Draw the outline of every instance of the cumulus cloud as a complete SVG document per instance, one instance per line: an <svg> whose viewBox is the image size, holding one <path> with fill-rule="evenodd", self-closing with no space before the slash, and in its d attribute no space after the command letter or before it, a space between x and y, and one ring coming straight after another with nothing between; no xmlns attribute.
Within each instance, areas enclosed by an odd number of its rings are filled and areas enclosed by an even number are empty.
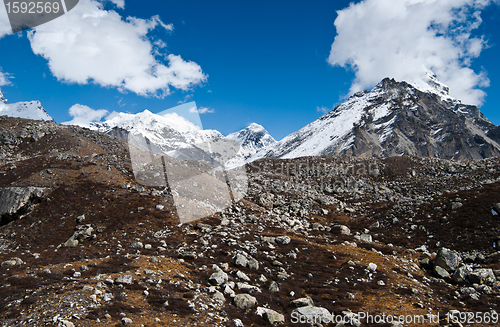
<svg viewBox="0 0 500 327"><path fill-rule="evenodd" d="M61 124L72 125L77 125L83 127L89 128L91 122L99 122L104 116L108 115L108 111L104 109L95 110L85 105L75 104L69 110L69 114L73 117L72 121L64 122Z"/></svg>
<svg viewBox="0 0 500 327"><path fill-rule="evenodd" d="M328 60L330 64L352 69L356 75L350 90L351 93L370 88L387 76L417 84L425 82L425 74L429 71L435 73L440 81L450 87L450 95L468 103L481 105L486 94L480 88L489 86L489 81L484 72L474 72L470 67L472 60L478 57L487 44L485 38L472 36L471 32L479 27L481 22L480 11L496 0L364 0L337 12L338 16L334 23L337 31Z"/></svg>
<svg viewBox="0 0 500 327"><path fill-rule="evenodd" d="M11 82L9 80L9 74L5 73L4 74L1 70L0 72L0 86L3 86L11 84Z"/></svg>
<svg viewBox="0 0 500 327"><path fill-rule="evenodd" d="M198 109L195 107L191 108L189 110L190 113L206 114L207 113L213 113L216 111L213 108L201 107Z"/></svg>
<svg viewBox="0 0 500 327"><path fill-rule="evenodd" d="M124 92L130 91L142 96L154 96L163 97L171 92L170 87L185 90L205 81L207 77L197 63L185 60L179 55L169 54L158 59L152 41L148 37L148 33L159 26L170 32L173 28L172 24L164 24L157 15L147 19L130 17L123 19L117 12L104 10L102 3L94 0L80 0L79 4L71 11L55 20L37 27L28 34L33 52L45 58L53 75L60 80L70 83L86 84L90 82L106 87L115 87ZM113 1L119 6L121 1Z"/></svg>

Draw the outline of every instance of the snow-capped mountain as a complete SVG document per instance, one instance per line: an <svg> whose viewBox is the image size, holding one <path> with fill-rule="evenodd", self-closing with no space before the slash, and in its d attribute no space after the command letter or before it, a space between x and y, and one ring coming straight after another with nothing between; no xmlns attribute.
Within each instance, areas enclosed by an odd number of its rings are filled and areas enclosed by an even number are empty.
<svg viewBox="0 0 500 327"><path fill-rule="evenodd" d="M98 123L92 124L92 129L96 129L102 132L118 136L122 133L128 134L129 133L139 134L147 138L161 152L166 152L188 146L206 142L211 139L215 139L224 137L218 131L212 130L203 130L183 117L173 113L167 114L164 116L158 115L146 110L136 114L120 113L102 123Z"/></svg>
<svg viewBox="0 0 500 327"><path fill-rule="evenodd" d="M438 81L434 75L428 74L427 86L418 88L406 82L398 82L393 79L386 78L371 90L355 93L348 100L320 118L276 143L259 151L245 161L250 162L263 157L280 158L293 158L307 156L344 155L364 157L411 155L453 159L461 159L482 158L500 155L500 131L480 111L476 106L465 105L449 96L447 87Z"/></svg>
<svg viewBox="0 0 500 327"><path fill-rule="evenodd" d="M249 124L249 126L242 130L228 135L226 138L232 140L237 141L241 145L241 149L240 154L245 158L247 158L254 154L259 150L269 146L277 142L267 131L264 127L255 123Z"/></svg>
<svg viewBox="0 0 500 327"><path fill-rule="evenodd" d="M0 90L0 115L5 115L13 117L24 118L29 119L49 121L53 121L53 118L50 116L48 114L42 106L40 101L21 102L9 104Z"/></svg>
<svg viewBox="0 0 500 327"><path fill-rule="evenodd" d="M136 114L120 113L102 123L92 123L91 128L126 140L130 139L130 134L146 138L151 151L159 153L164 153L179 158L196 158L205 157L206 153L212 151L218 151L222 148L231 153L230 157L231 167L242 164L244 160L263 148L276 142L263 127L257 124L253 124L242 130L224 137L221 133L215 130L204 130L183 117L175 113L169 113L162 115L155 114L147 110Z"/></svg>

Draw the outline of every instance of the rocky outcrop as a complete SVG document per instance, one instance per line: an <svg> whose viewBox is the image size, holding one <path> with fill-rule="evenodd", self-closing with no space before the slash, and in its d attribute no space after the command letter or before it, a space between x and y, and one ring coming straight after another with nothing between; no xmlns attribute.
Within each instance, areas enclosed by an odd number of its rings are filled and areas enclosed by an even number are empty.
<svg viewBox="0 0 500 327"><path fill-rule="evenodd" d="M0 213L1 221L0 225L4 225L9 222L17 218L21 215L29 211L32 205L40 201L51 191L47 188L29 187L11 187L0 189Z"/></svg>

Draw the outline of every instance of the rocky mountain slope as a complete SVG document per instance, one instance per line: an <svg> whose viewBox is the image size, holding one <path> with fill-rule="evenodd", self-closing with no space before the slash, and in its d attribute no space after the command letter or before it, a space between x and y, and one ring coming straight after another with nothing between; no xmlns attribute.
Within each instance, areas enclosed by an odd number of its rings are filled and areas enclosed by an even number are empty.
<svg viewBox="0 0 500 327"><path fill-rule="evenodd" d="M500 288L500 219L500 158L463 161L405 156L386 158L316 157L293 159L262 159L247 165L248 189L246 196L221 212L188 224L180 224L169 188L144 187L134 180L127 143L99 132L77 127L23 119L0 117L0 189L2 217L0 231L0 326L119 326L269 326L273 324L311 326L311 319L324 326L336 326L330 319L341 319L355 326L394 326L400 314L420 321L398 325L430 325L453 326L468 325L459 312L473 312L474 316L489 320L487 327L498 323ZM374 324L363 317L363 312L393 318L392 323Z"/></svg>
<svg viewBox="0 0 500 327"><path fill-rule="evenodd" d="M247 162L265 157L278 158L294 158L308 156L346 155L358 157L384 157L406 155L451 159L477 159L498 156L500 152L500 139L497 132L498 128L487 119L476 106L462 104L448 95L448 88L439 82L433 75L429 75L428 86L417 88L405 82L400 82L387 78L382 81L371 91L359 92L351 96L348 100L320 118L268 148L263 149L251 157Z"/></svg>
<svg viewBox="0 0 500 327"><path fill-rule="evenodd" d="M40 101L21 102L10 104L8 102L4 97L0 90L0 116L5 115L12 117L15 117L31 119L49 121L53 121L53 120L41 105Z"/></svg>

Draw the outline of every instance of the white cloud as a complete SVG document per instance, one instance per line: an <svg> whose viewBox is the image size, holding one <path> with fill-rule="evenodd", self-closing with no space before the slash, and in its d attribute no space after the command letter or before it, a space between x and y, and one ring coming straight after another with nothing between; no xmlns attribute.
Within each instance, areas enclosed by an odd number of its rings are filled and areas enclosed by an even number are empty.
<svg viewBox="0 0 500 327"><path fill-rule="evenodd" d="M177 102L179 104L183 104L187 102L188 100L192 99L194 95L193 94L189 94L185 96L184 99ZM193 109L192 107L191 109Z"/></svg>
<svg viewBox="0 0 500 327"><path fill-rule="evenodd" d="M69 114L73 117L72 121L64 122L61 124L72 125L76 125L89 128L91 122L99 122L104 116L108 115L108 111L104 109L95 110L85 105L75 104L69 110Z"/></svg>
<svg viewBox="0 0 500 327"><path fill-rule="evenodd" d="M331 109L327 108L323 106L319 107L318 105L316 109L318 113L319 112L320 112L324 114L328 113Z"/></svg>
<svg viewBox="0 0 500 327"><path fill-rule="evenodd" d="M90 82L106 87L115 87L122 91L130 91L143 96L164 96L170 94L170 87L186 90L206 80L206 76L199 65L194 62L184 60L178 55L170 54L165 57L166 64L156 58L152 42L147 37L148 33L160 25L168 31L173 29L173 24L165 25L157 15L147 20L131 17L124 19L115 11L105 11L101 3L94 0L80 0L79 4L67 14L41 26L37 27L35 32L31 31L28 35L33 52L46 58L52 74L60 80L70 83L86 84Z"/></svg>
<svg viewBox="0 0 500 327"><path fill-rule="evenodd" d="M111 2L115 4L118 8L123 9L125 8L125 1L123 0L110 0Z"/></svg>
<svg viewBox="0 0 500 327"><path fill-rule="evenodd" d="M154 46L155 44L158 48L163 49L161 48L166 48L167 46L167 45L164 41L160 40L157 40L154 42Z"/></svg>
<svg viewBox="0 0 500 327"><path fill-rule="evenodd" d="M9 82L10 75L1 71L0 72L0 86L3 86L11 84L10 80Z"/></svg>
<svg viewBox="0 0 500 327"><path fill-rule="evenodd" d="M355 79L350 89L351 93L372 87L386 76L416 84L423 82L425 72L430 70L436 74L439 80L450 87L450 95L460 99L466 103L481 105L486 93L478 88L489 86L489 81L484 72L476 73L470 67L471 60L478 57L487 44L483 38L471 36L471 32L481 24L480 11L495 0L365 0L339 11L335 24L337 32L328 60L329 64L354 69Z"/></svg>
<svg viewBox="0 0 500 327"><path fill-rule="evenodd" d="M213 113L216 111L213 108L201 107L198 109L195 107L191 108L189 110L190 113L206 114L207 113Z"/></svg>
<svg viewBox="0 0 500 327"><path fill-rule="evenodd" d="M10 25L7 13L4 5L0 5L0 39L4 36L10 34L12 34L12 29Z"/></svg>

